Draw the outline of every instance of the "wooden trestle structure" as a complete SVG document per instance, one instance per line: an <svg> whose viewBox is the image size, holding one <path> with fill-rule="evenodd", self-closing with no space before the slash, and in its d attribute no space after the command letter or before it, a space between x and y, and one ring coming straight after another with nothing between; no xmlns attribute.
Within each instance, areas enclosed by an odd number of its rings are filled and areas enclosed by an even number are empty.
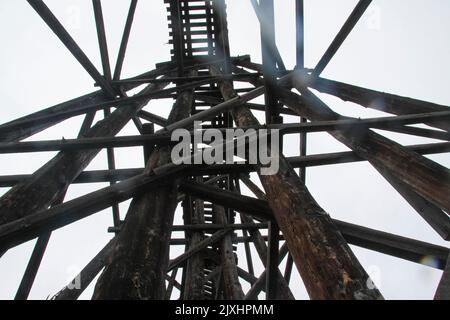
<svg viewBox="0 0 450 320"><path fill-rule="evenodd" d="M15 299L27 299L52 231L111 207L114 225L109 231L116 235L80 273L81 288L63 288L54 299L76 299L100 272L93 299L238 299L255 299L264 291L268 299L294 299L289 287L292 268L296 266L311 299L384 299L350 249L351 244L418 263L426 263L428 257L437 262L433 267L445 270L435 298L450 299L449 248L443 247L332 219L318 204L305 186L305 172L307 167L367 160L444 240L450 240L450 171L423 155L450 152L450 107L375 91L319 77L322 72L370 4L371 0L361 0L314 69L304 68L303 0L296 0L297 64L296 69L287 71L275 43L274 0L251 0L261 24L263 64L252 62L249 56L230 57L225 0L164 0L167 6L172 60L156 65L156 69L130 79L121 79L121 72L137 2L132 0L115 69L111 72L100 0L93 0L103 72L98 71L42 0L27 1L92 77L100 90L0 125L0 153L59 151L55 157L32 175L0 176L0 187L12 187L0 200L0 251L4 252L31 239L38 238ZM264 191L250 180L249 172L259 172L259 166L248 164L174 165L170 159L172 130L191 127L196 119L203 122L203 128L278 128L282 134L297 133L301 137L300 156L287 158L280 154L280 171L274 175L259 175ZM362 119L343 117L328 107L309 89L314 89L360 105L390 113L389 117ZM75 116L86 115L77 139L26 142L22 140ZM306 155L306 138L308 132L327 132L353 151L347 152ZM143 146L147 166L140 169L115 169L114 148ZM374 132L374 128L441 140L441 142L406 147ZM65 192L71 183L89 183L110 181L110 186L69 201L64 201ZM143 109L152 98L174 100L168 120ZM109 170L85 171L86 167L102 149L107 149ZM129 121L134 121L142 135L115 137ZM174 212L179 203L183 209L184 225L174 225ZM120 220L118 203L132 199L124 221ZM184 253L169 261L170 246L184 246ZM259 275L254 272L253 261L260 258L266 270ZM266 124L260 124L251 110L266 111ZM284 114L299 116L299 123L284 124ZM256 196L251 197L240 194L240 184L245 184ZM234 90L233 81L248 82L248 88ZM132 97L127 92L145 83L146 88ZM95 113L104 111L104 120L93 123ZM184 231L185 238L172 238L173 231ZM263 95L265 104L256 104L249 101ZM236 251L238 245L245 249L245 257L238 257ZM249 291L243 292L241 280L252 285ZM286 258L286 270L280 272L278 265ZM258 258L251 255L250 244L254 245ZM427 129L409 125L426 123ZM236 230L242 230L242 237L237 237ZM155 132L155 124L164 128Z"/></svg>

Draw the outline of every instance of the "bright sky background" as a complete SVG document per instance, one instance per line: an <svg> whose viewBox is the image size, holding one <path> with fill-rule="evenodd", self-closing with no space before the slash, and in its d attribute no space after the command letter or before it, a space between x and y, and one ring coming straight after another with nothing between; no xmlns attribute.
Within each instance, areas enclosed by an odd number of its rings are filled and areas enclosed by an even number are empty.
<svg viewBox="0 0 450 320"><path fill-rule="evenodd" d="M329 78L374 89L448 105L450 105L450 45L448 39L450 24L450 2L443 0L374 0L371 6L322 75ZM93 81L25 0L0 0L0 95L2 99L1 123L93 91ZM356 163L308 169L307 185L318 202L335 218L425 241L448 246L368 163ZM34 299L44 299L60 290L107 242L111 235L105 231L113 223L109 209L53 233L30 297ZM371 275L386 299L432 299L441 275L441 271L385 255L353 247L358 258ZM141 0L138 5L122 76L130 77L152 69L156 63L169 60L168 30L165 7L162 0ZM306 67L314 67L356 4L358 0L305 0ZM91 0L45 0L48 5L99 70L101 66ZM232 55L250 54L255 62L261 60L258 23L249 0L228 0L228 20ZM0 261L0 299L13 299L35 242L31 241L9 251ZM295 64L295 29L294 0L277 0L276 5L277 43L286 65L291 69ZM111 61L114 66L130 1L102 0ZM32 173L56 154L44 153L0 156L0 175ZM36 135L28 140L72 138L77 134L82 118L77 117ZM363 118L384 115L380 112L369 110L325 95L318 95L339 113ZM311 154L348 150L326 134L310 134L307 152ZM116 150L117 168L143 167L143 159L141 147ZM106 184L72 185L66 199L71 199L106 186ZM150 103L145 109L166 117L173 103L167 100ZM382 132L406 145L428 142L432 140ZM297 299L308 299L299 277L295 273L290 284ZM298 138L288 137L284 150L287 156L298 155ZM87 169L106 169L106 157L103 151ZM430 157L449 168L450 157L446 154ZM137 134L131 123L122 131L121 135ZM81 297L90 299L93 285ZM240 247L240 262L245 266L245 255ZM120 205L122 214L126 213L127 202ZM286 117L285 122L299 121L294 117ZM170 254L174 257L181 251L175 250ZM256 270L263 271L259 263ZM8 189L0 189L1 195ZM179 214L175 223L180 223Z"/></svg>

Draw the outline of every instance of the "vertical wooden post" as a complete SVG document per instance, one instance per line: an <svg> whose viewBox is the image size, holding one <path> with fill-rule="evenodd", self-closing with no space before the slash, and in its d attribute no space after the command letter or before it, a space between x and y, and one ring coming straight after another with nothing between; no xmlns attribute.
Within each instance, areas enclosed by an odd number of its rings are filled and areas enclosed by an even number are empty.
<svg viewBox="0 0 450 320"><path fill-rule="evenodd" d="M165 298L165 281L168 264L171 231L174 213L177 203L177 181L171 180L164 186L138 197L134 198L131 204L121 231L119 235L110 261L98 281L94 292L93 299L116 299L161 300ZM180 92L167 122L172 123L187 117L190 113L194 99L192 90ZM150 173L153 169L170 162L170 147L158 147L153 152L147 164L145 171Z"/></svg>

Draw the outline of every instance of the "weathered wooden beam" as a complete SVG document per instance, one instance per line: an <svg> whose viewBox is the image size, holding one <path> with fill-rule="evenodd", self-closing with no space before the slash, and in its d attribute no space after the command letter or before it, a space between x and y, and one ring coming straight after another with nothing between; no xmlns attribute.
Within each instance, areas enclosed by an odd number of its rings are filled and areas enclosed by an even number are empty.
<svg viewBox="0 0 450 320"><path fill-rule="evenodd" d="M22 140L48 128L62 121L77 115L81 115L87 113L92 117L96 110L91 110L90 106L103 105L111 99L101 91L97 91L45 109L34 113L0 125L0 142L9 142ZM146 77L155 77L167 73L170 69L164 67L145 73L135 78ZM131 90L138 85L124 87L124 90Z"/></svg>
<svg viewBox="0 0 450 320"><path fill-rule="evenodd" d="M26 300L28 297L35 279L45 251L51 235L51 233L46 233L38 238L29 261L14 299L17 300Z"/></svg>
<svg viewBox="0 0 450 320"><path fill-rule="evenodd" d="M279 114L277 113L278 103L275 93L274 87L276 79L277 65L273 51L276 46L275 37L274 6L274 0L260 0L258 5L254 0L252 3L257 14L259 10L258 18L260 21L260 33L261 41L262 57L264 80L264 84L266 89L265 96L265 104L266 108L265 112L266 116L266 123L269 124L279 122Z"/></svg>
<svg viewBox="0 0 450 320"><path fill-rule="evenodd" d="M450 111L419 114L414 114L401 116L361 119L347 119L328 121L319 121L298 123L274 124L263 126L254 126L241 129L278 129L281 135L311 132L317 132L337 130L346 130L358 128L374 128L399 132L407 131L403 125L437 121L443 119L450 119ZM74 150L100 148L112 148L141 146L146 143L161 144L167 144L171 143L171 132L160 131L154 134L114 137L102 137L39 141L33 141L6 143L0 143L0 153L42 152L49 151ZM434 131L435 137L446 141L450 141L450 133L439 131ZM145 116L149 119L152 117L151 113L145 112ZM226 129L222 128L218 129L224 133ZM416 129L421 130L421 128L408 127L411 129ZM190 131L192 137L194 132Z"/></svg>
<svg viewBox="0 0 450 320"><path fill-rule="evenodd" d="M298 176L283 156L280 156L280 170L276 175L259 176L266 191L267 197L279 226L284 235L309 294L312 299L381 299L382 297L379 291L375 288L367 286L369 277L352 252L345 240L334 225L329 216L317 203L313 198ZM258 125L258 121L247 108L242 107L231 110L235 123L240 126ZM229 82L223 81L219 86L225 100L232 99L237 95L232 86ZM216 70L212 69L212 74L217 74Z"/></svg>
<svg viewBox="0 0 450 320"><path fill-rule="evenodd" d="M360 156L370 161L377 170L389 180L388 175L393 176L400 182L431 203L447 211L450 211L450 200L448 196L450 189L450 170L414 152L408 150L399 144L367 129L352 130L329 131L331 135L354 151ZM294 81L294 85L303 93L301 97L292 92L283 89L279 90L280 98L287 106L299 114L314 121L321 120L335 120L341 117L333 111L309 91ZM447 237L450 233L450 220L444 212L438 213L434 212L424 212L424 218L428 221L440 221L439 235Z"/></svg>
<svg viewBox="0 0 450 320"><path fill-rule="evenodd" d="M450 254L440 282L434 298L436 300L450 300Z"/></svg>
<svg viewBox="0 0 450 320"><path fill-rule="evenodd" d="M234 201L239 202L239 211L267 220L272 218L269 211L268 211L265 203L253 198L247 197L245 204L242 200L242 196L230 191L220 189L198 183L190 182L182 182L179 187L180 191L190 195L195 196L213 203L219 204L225 207L236 208ZM243 223L249 223L248 221Z"/></svg>
<svg viewBox="0 0 450 320"><path fill-rule="evenodd" d="M14 187L0 198L0 224L4 224L24 217L26 215L47 208L72 182L83 170L100 151L100 149L92 149L68 152L60 152L51 160L33 174L29 180ZM83 137L110 137L116 135L128 122L147 102L136 103L117 109L109 116L104 120L99 122L85 133ZM151 85L142 91L144 94L158 89L164 85L155 86Z"/></svg>
<svg viewBox="0 0 450 320"><path fill-rule="evenodd" d="M171 271L176 267L180 265L189 259L194 255L200 252L209 246L221 240L226 235L232 231L232 229L225 229L216 232L210 237L204 239L195 246L190 248L190 249L181 255L171 261L166 271Z"/></svg>
<svg viewBox="0 0 450 320"><path fill-rule="evenodd" d="M449 111L449 106L442 105L392 94L369 89L345 83L319 77L315 79L306 73L301 71L297 71L296 76L298 83L309 87L319 91L319 92L329 94L337 97L343 100L355 103L364 107L373 109L388 113L400 115L421 113ZM450 123L444 119L443 121L430 123L428 125L448 131L450 131Z"/></svg>
<svg viewBox="0 0 450 320"><path fill-rule="evenodd" d="M189 259L186 264L185 283L183 293L183 300L200 300L204 299L204 294L203 290L205 282L205 277L204 272L205 262L202 255L197 254ZM185 224L189 223L194 226L198 226L204 223L204 201L198 198L186 197L186 199L183 203L183 217ZM187 250L190 248L194 247L204 239L204 230L199 229L189 230L185 229L185 236L188 242ZM201 177L197 177L196 180L200 182L204 179ZM171 231L175 231L173 227Z"/></svg>
<svg viewBox="0 0 450 320"><path fill-rule="evenodd" d="M253 230L249 229L250 239L251 239L260 258L264 266L266 266L269 259L268 253L269 249L267 245L265 240L259 231L255 229ZM294 297L288 285L284 279L282 274L279 271L276 267L277 274L275 278L277 287L276 290L278 299L287 300L294 300ZM266 200L266 197L263 191L258 188L250 179L245 179L248 180L246 184L251 186L251 191L261 200ZM253 219L249 215L241 214L241 220L247 224L256 224ZM241 180L246 178L241 176ZM238 188L238 192L240 193L240 188ZM244 242L245 245L248 242Z"/></svg>
<svg viewBox="0 0 450 320"><path fill-rule="evenodd" d="M144 193L134 198L130 206L124 223L121 227L111 260L106 266L96 285L93 300L116 299L162 300L165 296L165 277L169 260L169 253L171 230L174 215L177 204L177 179L172 179L156 190ZM168 118L168 123L174 123L189 116L193 102L193 90L189 89L180 93ZM170 147L156 147L147 163L145 172L149 173L170 163Z"/></svg>
<svg viewBox="0 0 450 320"><path fill-rule="evenodd" d="M215 231L223 229L230 228L234 230L239 230L262 229L266 229L269 225L266 223L257 223L251 222L253 223L231 224L210 224L212 223L199 224L177 225L172 227L172 231Z"/></svg>
<svg viewBox="0 0 450 320"><path fill-rule="evenodd" d="M312 73L313 77L318 77L326 67L337 52L348 36L362 16L369 6L373 0L360 0L334 39L320 60Z"/></svg>
<svg viewBox="0 0 450 320"><path fill-rule="evenodd" d="M106 35L105 27L104 23L102 6L101 4L101 0L92 0L93 7L96 26L101 59L103 70L103 75L106 81L111 85L112 76L111 71L107 42Z"/></svg>
<svg viewBox="0 0 450 320"><path fill-rule="evenodd" d="M114 245L116 238L113 238L81 271L69 284L52 297L53 300L75 300L79 298L79 297L104 267L111 255Z"/></svg>
<svg viewBox="0 0 450 320"><path fill-rule="evenodd" d="M329 153L313 155L288 157L287 159L293 168L313 167L318 166L343 164L353 162L367 161L351 151L345 152ZM83 171L72 183L94 183L116 181L128 179L143 173L144 168L131 168L127 169L103 170ZM200 168L191 174L197 175L208 174L217 174L218 172L229 173L247 173L256 171L256 167L237 164L233 165L219 165L210 167ZM450 143L433 143L429 144L405 146L408 149L422 155L445 153L450 152ZM32 175L22 174L24 175L18 175L0 176L0 187L11 187L18 183L28 180Z"/></svg>
<svg viewBox="0 0 450 320"><path fill-rule="evenodd" d="M46 121L43 119L46 115L63 112L68 110L77 109L83 106L93 104L102 103L110 99L102 92L98 91L83 96L42 110L27 116L0 125L0 142L10 142L22 140L51 126L65 119L63 119L56 121ZM21 124L27 120L28 125L23 125Z"/></svg>
<svg viewBox="0 0 450 320"><path fill-rule="evenodd" d="M272 220L269 224L268 252L266 268L266 300L274 300L278 298L278 285L277 280L280 273L278 268L279 252L279 233L280 231L276 222Z"/></svg>
<svg viewBox="0 0 450 320"><path fill-rule="evenodd" d="M165 300L170 300L173 290L174 287L176 287L179 289L181 289L181 285L176 281L176 277L179 269L177 268L175 268L169 278L166 278L166 281L167 279L169 283L166 290L165 295Z"/></svg>
<svg viewBox="0 0 450 320"><path fill-rule="evenodd" d="M266 287L267 279L267 271L268 269L266 268L257 280L257 281L252 284L252 286L245 296L243 300L253 300L257 299L258 296L261 291L266 291L266 295L267 293L267 285ZM275 264L276 264L276 268L278 269L278 265L283 261L288 252L287 246L288 245L284 244L283 245L280 249L279 256Z"/></svg>
<svg viewBox="0 0 450 320"><path fill-rule="evenodd" d="M296 69L304 69L304 51L305 47L304 38L305 31L304 24L304 0L295 0L296 26Z"/></svg>
<svg viewBox="0 0 450 320"><path fill-rule="evenodd" d="M380 111L399 115L448 111L449 107L447 106L402 96L392 94L369 89L337 81L327 79L319 77L315 78L305 71L298 70L297 72L297 80L302 82L303 85L317 90L320 92L335 96L345 101L353 102L367 108L371 108ZM257 63L251 62L247 59L233 60L237 65L257 71L262 73L262 65ZM446 121L429 123L428 125L448 131L450 130L450 124Z"/></svg>
<svg viewBox="0 0 450 320"><path fill-rule="evenodd" d="M30 240L46 232L52 231L84 218L92 214L107 208L113 204L127 200L146 191L166 185L167 181L187 174L185 166L176 166L162 172L151 174L142 174L113 185L66 202L62 204L49 209L36 212L27 212L25 217L0 226L0 252Z"/></svg>
<svg viewBox="0 0 450 320"><path fill-rule="evenodd" d="M270 55L274 58L280 70L286 70L286 68L279 51L275 44L275 43L272 42L267 44ZM256 15L259 21L260 25L263 25L265 22L264 15L263 17L263 12L261 11L260 4L258 4L257 0L251 0L251 3L254 9Z"/></svg>
<svg viewBox="0 0 450 320"><path fill-rule="evenodd" d="M425 264L428 262L423 259L424 256L428 256L434 261L438 261L437 265L426 264L435 268L442 269L445 265L446 257L449 250L447 248L415 240L352 224L337 220L332 220L336 225L342 234L349 243L355 245L368 249L377 251L386 254L391 255L414 262ZM245 207L245 202L249 201L251 198L241 195L240 198L232 197L233 201L227 202L224 198L220 203L226 203L233 209L238 211ZM257 252L266 259L267 249L264 238L254 242ZM265 206L266 214L268 218L271 214L271 210L265 200L259 200L261 208ZM252 222L251 218L244 216L243 221L247 224ZM228 194L226 191L223 196L228 199Z"/></svg>
<svg viewBox="0 0 450 320"><path fill-rule="evenodd" d="M42 0L27 0L31 7L36 11L55 34L91 76L94 80L100 84L102 88L109 97L112 98L116 97L115 90L111 86L99 72L63 26L45 4Z"/></svg>
<svg viewBox="0 0 450 320"><path fill-rule="evenodd" d="M224 295L226 299L231 300L241 300L245 297L239 280L237 268L237 264L233 249L232 235L228 234L221 240L220 247L220 253L222 270ZM228 222L225 211L224 207L216 205L213 205L213 211L215 218L216 222L220 224L227 224Z"/></svg>
<svg viewBox="0 0 450 320"><path fill-rule="evenodd" d="M114 72L113 80L119 80L120 78L125 56L129 38L130 35L136 9L137 5L137 0L131 0L130 6L127 17L126 23L124 29L117 59Z"/></svg>

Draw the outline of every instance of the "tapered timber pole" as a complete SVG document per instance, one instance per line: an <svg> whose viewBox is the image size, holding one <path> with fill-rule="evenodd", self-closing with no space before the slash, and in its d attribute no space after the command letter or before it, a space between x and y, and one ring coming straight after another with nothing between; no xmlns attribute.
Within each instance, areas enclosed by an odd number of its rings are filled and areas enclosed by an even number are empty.
<svg viewBox="0 0 450 320"><path fill-rule="evenodd" d="M177 185L176 180L168 180L167 185L134 198L129 209L123 226L118 238L110 261L106 266L96 285L93 299L116 299L161 300L165 298L165 281L168 264L171 229L177 202ZM193 89L180 93L167 122L172 123L188 117L193 103ZM157 167L170 162L170 147L156 147L147 163L145 171L150 172Z"/></svg>
<svg viewBox="0 0 450 320"><path fill-rule="evenodd" d="M280 155L280 169L276 175L259 175L266 192L267 198L286 241L309 294L312 299L382 299L382 295L373 285L369 277L328 215L316 202L293 169L282 155ZM259 124L248 108L239 107L232 110L232 114L237 126L246 126ZM222 81L219 86L223 96L226 101L237 96L230 82ZM212 74L217 75L218 71L212 68Z"/></svg>

